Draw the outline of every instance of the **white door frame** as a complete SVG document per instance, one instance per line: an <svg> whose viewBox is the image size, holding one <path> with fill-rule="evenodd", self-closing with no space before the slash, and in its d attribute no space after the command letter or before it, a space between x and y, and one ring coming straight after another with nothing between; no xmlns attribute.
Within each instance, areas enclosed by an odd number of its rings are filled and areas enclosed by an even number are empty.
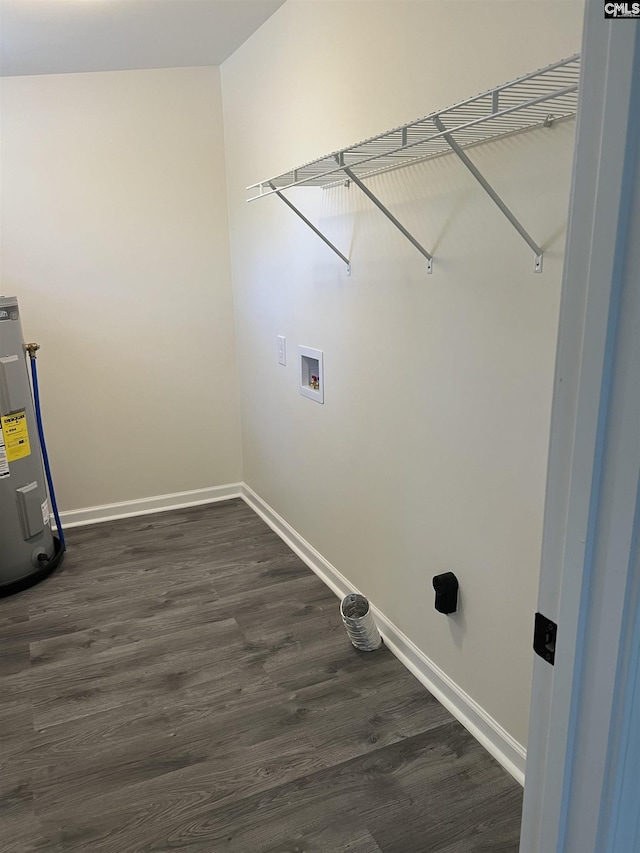
<svg viewBox="0 0 640 853"><path fill-rule="evenodd" d="M616 846L615 838L632 838L631 819L640 803L640 792L626 789L631 799L624 800L625 757L632 746L634 712L640 719L640 695L633 694L633 673L640 672L640 624L636 624L637 607L626 605L638 592L638 478L640 470L640 151L640 22L629 20L604 21L603 0L587 0L575 159L561 307L550 444L538 610L558 624L555 667L536 657L534 674L520 853L626 853L639 847Z"/></svg>

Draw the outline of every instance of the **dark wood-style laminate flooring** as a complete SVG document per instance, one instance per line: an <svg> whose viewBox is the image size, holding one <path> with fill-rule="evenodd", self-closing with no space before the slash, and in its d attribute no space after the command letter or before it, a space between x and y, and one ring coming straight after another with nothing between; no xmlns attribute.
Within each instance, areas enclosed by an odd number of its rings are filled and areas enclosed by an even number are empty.
<svg viewBox="0 0 640 853"><path fill-rule="evenodd" d="M68 553L62 570L38 586L0 602L0 851L31 851L198 851L233 853L409 853L517 850L522 789L384 647L373 653L356 652L347 639L334 595L241 500L233 501L69 530Z"/></svg>

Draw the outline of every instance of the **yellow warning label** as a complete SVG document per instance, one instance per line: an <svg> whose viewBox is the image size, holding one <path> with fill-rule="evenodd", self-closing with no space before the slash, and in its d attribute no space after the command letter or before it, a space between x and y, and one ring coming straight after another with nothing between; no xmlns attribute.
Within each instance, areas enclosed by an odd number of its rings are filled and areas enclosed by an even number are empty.
<svg viewBox="0 0 640 853"><path fill-rule="evenodd" d="M31 455L30 443L27 424L26 413L23 411L19 413L5 416L1 418L2 431L4 436L5 450L7 462L11 463Z"/></svg>

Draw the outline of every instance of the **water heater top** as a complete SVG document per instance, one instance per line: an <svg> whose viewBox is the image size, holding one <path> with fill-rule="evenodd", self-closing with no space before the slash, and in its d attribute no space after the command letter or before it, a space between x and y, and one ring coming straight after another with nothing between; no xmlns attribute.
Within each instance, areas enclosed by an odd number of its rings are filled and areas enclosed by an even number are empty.
<svg viewBox="0 0 640 853"><path fill-rule="evenodd" d="M5 320L15 320L19 319L18 301L16 297L0 297L0 321Z"/></svg>

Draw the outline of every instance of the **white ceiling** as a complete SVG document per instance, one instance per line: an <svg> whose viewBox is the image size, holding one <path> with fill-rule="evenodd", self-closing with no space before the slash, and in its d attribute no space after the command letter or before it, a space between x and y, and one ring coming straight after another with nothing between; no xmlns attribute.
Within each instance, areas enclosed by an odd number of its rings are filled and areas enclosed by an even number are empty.
<svg viewBox="0 0 640 853"><path fill-rule="evenodd" d="M0 0L0 74L5 76L209 65L218 65L228 58L285 0Z"/></svg>

